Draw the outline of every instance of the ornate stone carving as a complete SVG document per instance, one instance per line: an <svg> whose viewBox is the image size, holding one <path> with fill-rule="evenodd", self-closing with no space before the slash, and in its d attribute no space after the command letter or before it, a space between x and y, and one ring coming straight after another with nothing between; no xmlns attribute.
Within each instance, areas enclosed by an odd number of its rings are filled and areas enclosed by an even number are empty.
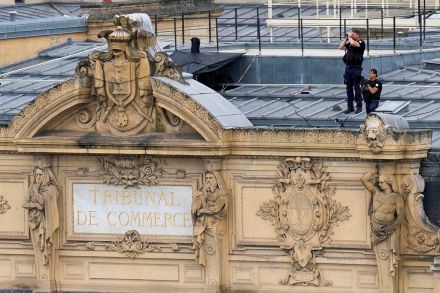
<svg viewBox="0 0 440 293"><path fill-rule="evenodd" d="M399 242L400 226L404 218L404 201L402 195L397 192L397 187L394 175L393 165L377 166L362 177L362 182L367 189L372 195L370 204L369 213L371 220L371 225L372 243L375 250L379 273L380 285L382 290L394 292L397 288L397 283L396 278L398 270L399 252Z"/></svg>
<svg viewBox="0 0 440 293"><path fill-rule="evenodd" d="M368 146L373 153L377 154L381 152L385 144L387 137L389 128L379 116L375 115L368 115L364 123L361 127L361 131L366 141Z"/></svg>
<svg viewBox="0 0 440 293"><path fill-rule="evenodd" d="M159 247L155 245L142 240L140 235L138 231L134 230L130 230L125 233L124 238L120 241L115 241L110 244L106 246L106 249L116 251L120 253L124 253L132 259L136 258L139 255L147 252L160 251Z"/></svg>
<svg viewBox="0 0 440 293"><path fill-rule="evenodd" d="M11 209L11 208L7 200L1 195L0 196L0 215L6 213L7 211L7 210Z"/></svg>
<svg viewBox="0 0 440 293"><path fill-rule="evenodd" d="M209 161L204 163L206 171L204 175L204 182L198 193L194 196L192 204L192 211L194 228L193 237L193 246L196 258L200 265L206 266L207 255L212 255L217 253L217 238L223 235L225 228L225 224L224 219L227 212L227 199L228 193L220 173L220 161Z"/></svg>
<svg viewBox="0 0 440 293"><path fill-rule="evenodd" d="M287 159L281 163L278 169L279 182L274 185L273 190L275 197L261 206L257 214L274 226L277 238L281 243L281 248L289 250L291 258L291 268L287 276L279 282L286 285L319 286L329 286L333 283L325 280L316 265L315 258L317 254L322 253L322 244L330 241L333 227L340 222L347 220L351 217L349 208L331 198L335 192L335 186L329 183L330 177L321 160L297 157Z"/></svg>
<svg viewBox="0 0 440 293"><path fill-rule="evenodd" d="M424 189L424 180L418 173L413 175L407 175L402 178L402 188L406 203L406 211L405 215L406 221L406 233L405 237L409 247L417 252L424 253L429 253L440 254L440 229L431 223L425 213L423 206L423 200L424 196L422 193Z"/></svg>
<svg viewBox="0 0 440 293"><path fill-rule="evenodd" d="M32 242L34 248L36 261L37 275L39 279L48 279L48 268L51 251L51 247L53 243L53 235L59 227L59 218L57 202L59 195L56 179L51 169L50 158L39 158L33 172L33 178L32 183L27 193L23 207L29 211L29 216L28 216Z"/></svg>
<svg viewBox="0 0 440 293"><path fill-rule="evenodd" d="M99 171L102 175L104 179L104 183L114 185L122 185L126 187L142 185L157 185L158 183L157 179L161 176L164 171L162 167L166 164L164 160L154 160L148 157L143 157L107 158L102 157L98 159L99 167Z"/></svg>
<svg viewBox="0 0 440 293"><path fill-rule="evenodd" d="M189 84L185 80L182 75L182 73L178 66L170 59L166 52L157 52L154 56L155 66L155 71L154 76L159 76L168 77L172 79L176 80L183 84Z"/></svg>

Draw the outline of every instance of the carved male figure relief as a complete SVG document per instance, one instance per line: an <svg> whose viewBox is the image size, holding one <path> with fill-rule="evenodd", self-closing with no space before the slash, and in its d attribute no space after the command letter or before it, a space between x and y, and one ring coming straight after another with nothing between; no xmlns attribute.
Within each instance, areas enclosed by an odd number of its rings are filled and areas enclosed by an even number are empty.
<svg viewBox="0 0 440 293"><path fill-rule="evenodd" d="M59 218L57 201L59 194L56 184L56 180L50 166L46 160L40 160L35 168L33 172L33 180L31 185L28 190L26 199L24 203L23 207L29 211L29 224L32 241L35 253L37 272L39 279L47 279L47 267L49 263L49 258L51 250L53 235L59 226Z"/></svg>
<svg viewBox="0 0 440 293"><path fill-rule="evenodd" d="M215 247L211 247L214 243L211 241L207 241L207 237L214 241L218 234L222 234L224 227L221 227L224 225L223 220L226 214L227 208L227 193L222 180L220 172L216 171L209 171L205 173L205 183L193 200L192 205L192 211L194 228L193 237L193 247L196 251L195 254L199 264L206 266L206 254L212 254Z"/></svg>
<svg viewBox="0 0 440 293"><path fill-rule="evenodd" d="M395 287L395 278L398 265L399 228L404 218L404 202L402 196L396 192L396 185L394 176L390 174L379 173L376 167L362 177L362 182L372 196L369 212L371 220L371 225L372 243L374 246L378 263L382 290L392 292Z"/></svg>

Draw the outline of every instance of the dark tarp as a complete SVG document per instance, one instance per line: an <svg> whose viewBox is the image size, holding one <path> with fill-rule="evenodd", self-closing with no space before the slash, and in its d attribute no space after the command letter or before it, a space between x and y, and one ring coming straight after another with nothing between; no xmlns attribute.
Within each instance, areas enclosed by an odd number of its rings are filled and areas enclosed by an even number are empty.
<svg viewBox="0 0 440 293"><path fill-rule="evenodd" d="M208 52L192 53L188 51L175 51L170 57L176 64L182 68L182 71L197 75L204 73L212 72L222 67L236 59L245 53L228 53Z"/></svg>

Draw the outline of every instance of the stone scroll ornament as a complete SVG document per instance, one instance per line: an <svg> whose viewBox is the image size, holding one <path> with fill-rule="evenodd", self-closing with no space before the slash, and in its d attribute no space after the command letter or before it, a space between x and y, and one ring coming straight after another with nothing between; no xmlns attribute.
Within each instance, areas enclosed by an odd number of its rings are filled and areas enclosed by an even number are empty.
<svg viewBox="0 0 440 293"><path fill-rule="evenodd" d="M51 169L50 158L46 157L44 158L38 158L33 172L33 176L31 184L27 192L25 201L23 206L28 212L29 227L35 255L37 275L39 279L43 280L48 279L48 268L52 247L54 234L59 227L59 216L57 203L59 195L56 179Z"/></svg>
<svg viewBox="0 0 440 293"><path fill-rule="evenodd" d="M331 286L332 282L326 280L318 268L315 260L317 256L323 253L322 245L330 241L333 227L343 221L348 220L351 216L349 208L331 198L335 192L335 186L329 183L330 177L322 161L317 159L296 157L285 159L278 168L278 181L273 188L274 198L261 205L257 215L270 222L274 226L277 238L281 243L281 247L290 253L291 267L286 277L280 281L281 284L288 285L317 286Z"/></svg>
<svg viewBox="0 0 440 293"><path fill-rule="evenodd" d="M77 120L83 124L82 128L95 127L98 131L109 132L115 136L124 137L133 136L138 134L164 131L169 132L178 132L184 124L180 118L157 106L153 92L151 81L151 76L165 76L176 80L182 83L186 83L181 72L164 51L159 50L149 17L145 14L130 14L128 15L115 16L114 22L117 27L113 30L102 31L98 36L106 39L108 44L108 52L92 52L88 59L79 63L76 70L77 75L84 78L90 78L92 82L91 96L96 100L96 110L94 116L84 115L86 110L81 111Z"/></svg>
<svg viewBox="0 0 440 293"><path fill-rule="evenodd" d="M419 174L405 175L401 181L402 189L406 204L405 215L406 220L405 225L406 231L405 236L408 247L413 250L419 253L428 253L436 255L440 254L440 229L433 224L431 222L426 215L423 206L423 200L424 196L422 193L425 186L425 181Z"/></svg>
<svg viewBox="0 0 440 293"><path fill-rule="evenodd" d="M98 162L99 166L98 170L103 177L105 184L116 185L121 185L126 188L131 187L136 187L140 185L145 185L149 186L158 184L158 178L161 177L164 171L163 168L166 164L165 160L153 160L152 158L146 157L107 158L101 157L103 158L98 158Z"/></svg>
<svg viewBox="0 0 440 293"><path fill-rule="evenodd" d="M207 266L210 259L214 259L214 263L220 261L215 257L210 257L218 255L218 246L219 240L223 234L225 229L225 218L227 211L227 201L228 193L220 172L220 161L210 161L205 163L205 167L206 171L204 175L204 182L202 186L194 197L192 203L192 213L194 229L193 230L193 249L195 249L195 255L199 264L203 266Z"/></svg>
<svg viewBox="0 0 440 293"><path fill-rule="evenodd" d="M148 252L160 251L159 247L153 244L151 244L141 239L139 232L135 230L128 230L125 234L123 239L119 241L115 241L110 244L106 246L106 249L116 251L120 253L124 253L132 259L136 258L139 255Z"/></svg>
<svg viewBox="0 0 440 293"><path fill-rule="evenodd" d="M393 166L386 166L378 165L371 170L362 177L362 182L366 188L372 195L369 209L369 213L371 221L371 237L373 246L375 251L379 274L380 285L381 291L392 292L396 292L397 288L397 284L399 252L400 226L404 219L404 214L405 204L402 195L398 193L395 176L394 175Z"/></svg>

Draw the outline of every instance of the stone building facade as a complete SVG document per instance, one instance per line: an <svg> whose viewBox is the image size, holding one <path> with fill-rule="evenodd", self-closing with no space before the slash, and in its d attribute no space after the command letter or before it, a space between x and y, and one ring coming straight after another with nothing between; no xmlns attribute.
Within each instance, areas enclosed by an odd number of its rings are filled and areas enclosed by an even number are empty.
<svg viewBox="0 0 440 293"><path fill-rule="evenodd" d="M386 114L370 114L359 130L337 129L295 129L255 127L231 103L215 92L181 73L164 52L153 52L155 37L144 28L141 20L129 15L114 19L118 27L104 33L110 49L105 52L92 52L88 59L78 64L76 76L39 96L11 121L9 126L0 130L0 289L12 290L29 288L35 291L160 292L435 292L433 275L430 268L440 248L438 229L427 220L423 208L423 180L419 174L420 163L431 146L431 130L410 130L405 120Z"/></svg>

